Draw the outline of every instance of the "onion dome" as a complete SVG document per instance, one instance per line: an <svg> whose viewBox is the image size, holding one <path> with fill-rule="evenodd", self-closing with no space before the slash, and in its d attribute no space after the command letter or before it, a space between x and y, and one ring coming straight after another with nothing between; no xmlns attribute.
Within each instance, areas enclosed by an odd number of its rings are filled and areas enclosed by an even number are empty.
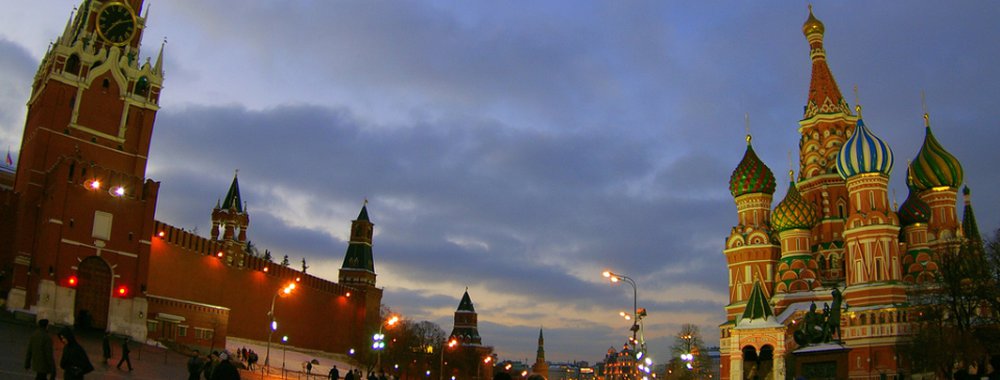
<svg viewBox="0 0 1000 380"><path fill-rule="evenodd" d="M730 179L730 192L735 197L751 193L760 193L773 194L775 189L775 179L773 174L769 168L757 157L751 145L751 136L747 135L746 139L747 143L746 153L740 163L733 172Z"/></svg>
<svg viewBox="0 0 1000 380"><path fill-rule="evenodd" d="M822 22L816 18L813 14L811 5L809 5L809 15L806 21L803 26L803 34L806 36L815 33L823 34L825 32L825 28Z"/></svg>
<svg viewBox="0 0 1000 380"><path fill-rule="evenodd" d="M924 115L926 130L924 142L916 157L909 166L911 176L909 185L917 190L922 191L936 187L943 187L958 188L963 182L964 174L961 164L957 159L943 148L933 135L929 123L929 115Z"/></svg>
<svg viewBox="0 0 1000 380"><path fill-rule="evenodd" d="M794 229L811 229L819 220L815 207L801 196L795 185L794 181L791 181L785 197L777 206L771 216L771 226L778 232ZM788 175L793 178L794 172L790 170Z"/></svg>
<svg viewBox="0 0 1000 380"><path fill-rule="evenodd" d="M931 209L929 205L917 196L918 192L911 188L908 196L901 206L899 208L897 212L900 222L902 226L907 226L919 223L927 223L930 221Z"/></svg>
<svg viewBox="0 0 1000 380"><path fill-rule="evenodd" d="M893 162L893 153L887 144L866 128L862 118L860 104L856 109L858 117L856 128L854 132L841 148L837 158L837 170L841 177L845 179L864 173L880 173L887 176L891 173Z"/></svg>

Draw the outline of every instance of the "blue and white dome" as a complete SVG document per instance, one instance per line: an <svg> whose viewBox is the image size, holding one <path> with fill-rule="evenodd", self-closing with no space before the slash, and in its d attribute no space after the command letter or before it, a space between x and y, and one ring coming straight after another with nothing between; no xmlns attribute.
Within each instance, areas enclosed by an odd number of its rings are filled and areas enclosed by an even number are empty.
<svg viewBox="0 0 1000 380"><path fill-rule="evenodd" d="M893 165L893 153L887 144L866 128L861 115L861 106L856 107L858 118L856 129L852 135L840 149L837 159L837 170L841 177L845 179L864 173L880 173L886 176L890 175Z"/></svg>

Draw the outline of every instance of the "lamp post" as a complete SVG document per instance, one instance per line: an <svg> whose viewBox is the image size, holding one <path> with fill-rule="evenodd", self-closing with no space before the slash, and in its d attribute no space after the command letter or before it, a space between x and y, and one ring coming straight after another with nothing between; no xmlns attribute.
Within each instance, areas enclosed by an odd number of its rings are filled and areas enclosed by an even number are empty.
<svg viewBox="0 0 1000 380"><path fill-rule="evenodd" d="M617 283L623 281L629 284L633 289L633 311L632 316L635 316L635 321L631 327L633 334L633 342L636 342L636 336L639 330L639 322L641 318L638 312L637 301L637 287L635 281L631 278L627 276L608 271L604 271L602 274L604 278L609 278L612 283ZM644 342L640 342L644 346Z"/></svg>
<svg viewBox="0 0 1000 380"><path fill-rule="evenodd" d="M282 349L283 353L282 358L282 378L285 379L286 377L285 360L286 356L286 352L288 337L287 335L286 335L282 337Z"/></svg>
<svg viewBox="0 0 1000 380"><path fill-rule="evenodd" d="M439 380L444 380L444 373L443 369L444 357L446 347L449 348L456 346L459 342L453 338L446 343L442 343L440 359L439 372Z"/></svg>
<svg viewBox="0 0 1000 380"><path fill-rule="evenodd" d="M387 319L385 323L380 323L378 332L373 336L373 340L372 349L376 351L377 355L376 365L376 369L381 369L381 353L385 346L383 330L383 326L393 327L399 320L399 316L392 316Z"/></svg>
<svg viewBox="0 0 1000 380"><path fill-rule="evenodd" d="M269 369L269 355L273 332L277 329L277 323L274 317L274 310L276 298L280 295L290 295L297 285L293 282L278 290L273 296L269 311L267 314L271 321L269 326L268 339L265 356L264 368ZM264 378L265 372L262 367L262 379Z"/></svg>

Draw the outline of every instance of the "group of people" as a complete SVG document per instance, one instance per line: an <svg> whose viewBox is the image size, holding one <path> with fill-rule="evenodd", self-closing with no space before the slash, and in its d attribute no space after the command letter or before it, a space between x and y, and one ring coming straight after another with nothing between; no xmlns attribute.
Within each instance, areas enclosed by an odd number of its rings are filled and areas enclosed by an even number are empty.
<svg viewBox="0 0 1000 380"><path fill-rule="evenodd" d="M228 352L213 351L206 357L202 357L199 350L196 349L187 363L187 369L189 376L189 380L220 380L240 380L239 370L236 367L230 360L230 356Z"/></svg>
<svg viewBox="0 0 1000 380"><path fill-rule="evenodd" d="M25 369L36 372L36 380L56 379L56 370L52 338L47 331L49 322L46 318L38 321L37 328L32 335L29 340L25 363ZM59 362L59 367L63 370L65 379L72 380L83 379L86 374L92 372L94 368L85 350L77 341L71 328L63 327L58 334L59 339L64 345L62 356Z"/></svg>
<svg viewBox="0 0 1000 380"><path fill-rule="evenodd" d="M254 371L259 358L258 354L251 349L246 349L248 348L244 347L236 350L237 358L245 364L248 370Z"/></svg>
<svg viewBox="0 0 1000 380"><path fill-rule="evenodd" d="M993 380L1000 379L1000 373L995 369L995 364L1000 362L1000 358L995 358L987 356L981 360L970 360L966 366L965 360L960 360L956 361L953 371L952 378L956 380L977 380L984 379Z"/></svg>
<svg viewBox="0 0 1000 380"><path fill-rule="evenodd" d="M367 378L366 378L358 368L353 370L348 370L346 374L343 377L344 380L390 380L392 376L390 374L388 377L383 369L377 376L374 372L369 372ZM340 377L338 368L334 365L329 374L329 380L338 380Z"/></svg>

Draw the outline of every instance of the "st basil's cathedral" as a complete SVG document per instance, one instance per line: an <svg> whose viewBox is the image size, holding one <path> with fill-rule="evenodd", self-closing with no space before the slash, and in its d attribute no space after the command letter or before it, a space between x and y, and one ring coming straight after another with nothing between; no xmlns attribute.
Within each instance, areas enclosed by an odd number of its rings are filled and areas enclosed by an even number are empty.
<svg viewBox="0 0 1000 380"><path fill-rule="evenodd" d="M924 114L925 134L923 145L906 166L907 199L898 207L889 199L889 182L896 156L888 144L878 136L879 126L865 124L860 104L850 108L834 80L823 45L825 26L810 10L803 28L812 62L811 81L800 127L798 176L790 169L788 191L772 210L776 179L771 169L759 159L747 134L745 154L732 174L729 187L737 208L737 223L726 238L724 252L728 267L729 298L725 321L721 326L721 378L738 379L781 379L792 373L801 374L810 357L827 353L828 359L814 360L809 371L822 378L875 378L903 374L909 366L898 351L911 331L908 291L937 278L941 252L955 252L966 239L979 239L967 186L964 190L964 221L957 216L958 194L964 175L960 162L941 145L933 134L929 115ZM827 310L822 315L831 316L833 336L822 345L799 344L794 337L808 315L819 315L818 306ZM790 367L798 359L797 368Z"/></svg>

